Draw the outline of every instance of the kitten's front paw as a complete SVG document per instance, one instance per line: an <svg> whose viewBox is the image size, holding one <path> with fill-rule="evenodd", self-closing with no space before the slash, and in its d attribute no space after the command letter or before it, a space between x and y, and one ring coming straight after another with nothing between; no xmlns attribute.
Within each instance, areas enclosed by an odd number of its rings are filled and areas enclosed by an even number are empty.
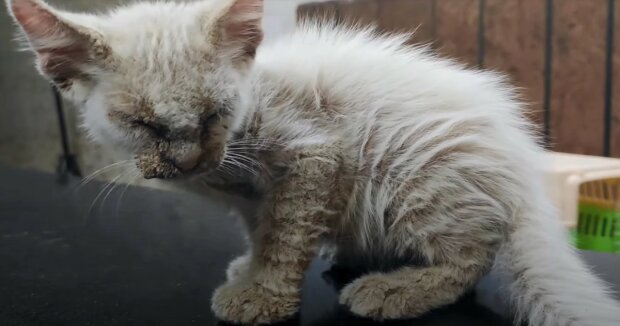
<svg viewBox="0 0 620 326"><path fill-rule="evenodd" d="M357 279L342 289L340 296L340 303L348 306L353 314L360 316L378 320L412 318L417 317L425 312L416 307L419 301L415 294L407 286L388 279L384 276L379 274L363 276Z"/></svg>
<svg viewBox="0 0 620 326"><path fill-rule="evenodd" d="M284 320L292 316L297 312L300 300L298 295L292 295L278 294L256 283L246 282L232 282L220 286L215 292L212 299L212 309L218 319L229 322L254 325L271 323Z"/></svg>

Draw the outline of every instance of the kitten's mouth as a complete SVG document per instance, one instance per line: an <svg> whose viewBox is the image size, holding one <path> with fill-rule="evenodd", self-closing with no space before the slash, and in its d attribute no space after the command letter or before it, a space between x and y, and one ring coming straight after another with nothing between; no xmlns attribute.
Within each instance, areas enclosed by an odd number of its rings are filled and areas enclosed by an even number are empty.
<svg viewBox="0 0 620 326"><path fill-rule="evenodd" d="M144 179L189 179L197 176L211 173L214 169L196 169L189 171L181 171L173 166L166 164L160 164L156 166L151 166L147 168L140 168Z"/></svg>
<svg viewBox="0 0 620 326"><path fill-rule="evenodd" d="M169 179L177 177L182 175L181 171L169 163L160 160L153 161L143 158L137 161L137 165L145 179Z"/></svg>

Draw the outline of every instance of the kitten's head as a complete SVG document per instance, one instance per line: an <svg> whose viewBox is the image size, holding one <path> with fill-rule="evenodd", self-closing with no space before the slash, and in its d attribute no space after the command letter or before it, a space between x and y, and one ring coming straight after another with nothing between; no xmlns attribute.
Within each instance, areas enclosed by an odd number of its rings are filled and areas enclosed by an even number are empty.
<svg viewBox="0 0 620 326"><path fill-rule="evenodd" d="M9 10L20 27L29 47L36 55L36 65L40 72L54 83L64 96L81 107L86 128L96 141L129 150L136 155L138 165L145 178L168 178L210 171L219 165L226 151L226 143L241 125L247 110L248 85L245 78L251 67L256 50L262 38L261 23L263 0L217 0L188 3L139 3L102 15L75 14L57 10L39 0L6 0Z"/></svg>

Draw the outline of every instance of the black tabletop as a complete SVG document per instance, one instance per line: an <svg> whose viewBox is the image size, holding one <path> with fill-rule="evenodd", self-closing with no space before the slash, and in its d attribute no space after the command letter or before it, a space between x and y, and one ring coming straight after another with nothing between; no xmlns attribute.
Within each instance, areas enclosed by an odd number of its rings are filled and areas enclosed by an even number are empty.
<svg viewBox="0 0 620 326"><path fill-rule="evenodd" d="M111 192L103 183L93 182L76 189L77 180L65 185L59 184L51 174L0 168L0 325L218 325L210 310L210 296L215 287L224 281L226 264L243 251L244 241L236 221L216 202L196 195L162 191L130 186L120 201L124 187L119 186ZM316 260L307 274L304 283L301 312L285 325L374 325L378 323L352 316L345 308L337 304L337 289L346 279L346 275L323 261ZM511 325L510 319L505 317L506 308L498 297L497 284L491 276L484 279L475 290L455 304L435 311L419 319L383 323L393 325ZM618 289L620 285L620 256L584 252L585 257L599 274Z"/></svg>

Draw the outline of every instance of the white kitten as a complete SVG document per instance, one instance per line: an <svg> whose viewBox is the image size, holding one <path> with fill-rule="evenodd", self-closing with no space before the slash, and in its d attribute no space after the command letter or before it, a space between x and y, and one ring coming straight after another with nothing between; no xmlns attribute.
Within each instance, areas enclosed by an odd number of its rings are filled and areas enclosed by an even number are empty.
<svg viewBox="0 0 620 326"><path fill-rule="evenodd" d="M37 56L38 69L83 109L85 125L97 142L131 150L144 177L207 183L211 187L254 201L256 209L245 214L252 248L230 265L228 282L215 292L212 308L220 319L257 324L288 318L298 310L300 280L322 241L334 247L336 262L369 271L343 289L340 300L358 315L379 319L417 317L432 309L455 301L493 267L504 274L519 321L527 319L530 325L620 325L620 309L573 251L544 192L541 151L512 89L494 74L466 69L428 53L423 49L404 46L405 37L380 37L371 30L360 31L307 23L274 44L260 47L262 0L203 1L192 3L139 3L102 15L75 14L58 11L37 0L10 0L6 3Z"/></svg>

